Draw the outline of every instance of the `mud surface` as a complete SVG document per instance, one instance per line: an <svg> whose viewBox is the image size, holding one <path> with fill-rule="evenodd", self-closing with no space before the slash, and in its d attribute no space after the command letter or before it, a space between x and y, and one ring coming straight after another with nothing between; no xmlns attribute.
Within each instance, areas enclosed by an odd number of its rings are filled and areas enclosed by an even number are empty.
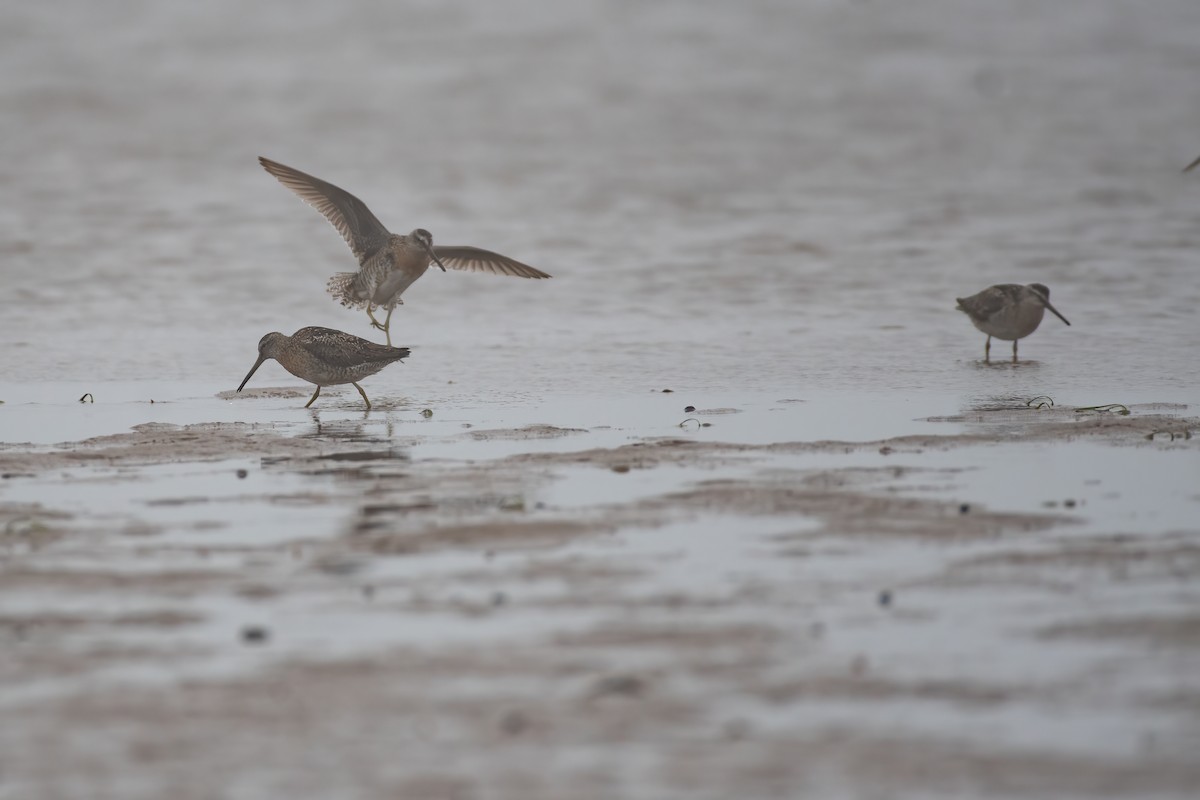
<svg viewBox="0 0 1200 800"><path fill-rule="evenodd" d="M668 798L1191 797L1200 783L1198 332L1200 180L1179 170L1198 155L1200 5L1193 0L965 0L615 3L610 0L160 4L69 0L0 6L0 192L0 485L0 798ZM434 270L412 285L392 319L392 339L414 354L365 381L371 412L353 389L331 387L306 411L312 389L270 361L237 393L263 333L320 325L378 339L365 317L329 300L325 281L354 263L336 231L257 166L263 154L346 187L397 233L426 227L438 243L489 247L553 274L547 282ZM1017 364L954 311L954 299L999 282L1046 283L1071 327L1052 317L1021 343Z"/></svg>
<svg viewBox="0 0 1200 800"><path fill-rule="evenodd" d="M1200 501L1189 478L1159 473L1154 490L1120 501L1130 479L1106 472L1105 456L1197 471L1200 420L1136 405L1128 416L1049 409L978 408L960 416L969 430L880 440L736 444L685 434L588 448L596 433L547 425L457 433L475 444L556 442L567 448L479 458L414 458L391 438L286 435L261 424L150 425L57 448L7 446L0 454L5 490L0 507L0 632L7 654L0 675L4 725L5 787L16 795L150 797L169 790L180 797L308 796L536 797L923 796L1184 796L1200 777L1193 753L1200 740L1199 538L1191 524ZM1016 505L984 488L1049 448L1079 466L1069 497L1046 490Z"/></svg>

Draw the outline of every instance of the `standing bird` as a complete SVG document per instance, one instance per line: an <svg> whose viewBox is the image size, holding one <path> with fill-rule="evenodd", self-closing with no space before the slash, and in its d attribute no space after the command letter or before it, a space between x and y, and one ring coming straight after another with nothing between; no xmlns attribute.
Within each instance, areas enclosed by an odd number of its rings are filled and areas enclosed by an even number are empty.
<svg viewBox="0 0 1200 800"><path fill-rule="evenodd" d="M321 387L350 383L359 391L369 411L371 404L365 392L357 382L410 355L410 349L386 346L343 332L322 327L306 327L296 331L291 337L278 332L271 332L262 337L258 346L258 359L236 391L241 391L258 368L268 359L275 359L291 374L317 385L317 389L304 407L308 408L318 398Z"/></svg>
<svg viewBox="0 0 1200 800"><path fill-rule="evenodd" d="M1039 327L1047 308L1069 326L1069 321L1050 304L1048 287L1035 283L1026 286L1015 284L994 285L970 297L957 298L957 309L966 313L975 327L989 336L985 345L985 361L990 361L990 343L992 337L1013 342L1013 363L1017 362L1018 340L1029 335Z"/></svg>
<svg viewBox="0 0 1200 800"><path fill-rule="evenodd" d="M288 166L260 157L263 168L327 218L349 245L360 266L358 273L336 273L327 284L327 291L346 307L364 307L374 327L385 332L390 346L390 317L396 305L402 304L401 294L427 270L432 260L444 271L448 268L538 279L552 277L546 273L497 253L469 246L434 246L430 232L419 228L406 235L391 234L361 200L338 187ZM387 316L381 325L372 312L374 307L387 309Z"/></svg>

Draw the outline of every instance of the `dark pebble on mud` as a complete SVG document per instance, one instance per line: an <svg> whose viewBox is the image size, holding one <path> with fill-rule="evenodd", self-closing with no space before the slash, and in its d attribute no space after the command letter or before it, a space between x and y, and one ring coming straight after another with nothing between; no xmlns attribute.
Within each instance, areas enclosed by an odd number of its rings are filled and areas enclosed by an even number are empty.
<svg viewBox="0 0 1200 800"><path fill-rule="evenodd" d="M878 603L882 606L890 606L892 601L892 593L887 590L879 592L878 599Z"/></svg>
<svg viewBox="0 0 1200 800"><path fill-rule="evenodd" d="M633 675L615 675L597 679L591 694L592 698L615 695L638 697L646 690L646 684L642 679Z"/></svg>
<svg viewBox="0 0 1200 800"><path fill-rule="evenodd" d="M672 389L667 388L660 391L663 393L673 393Z"/></svg>
<svg viewBox="0 0 1200 800"><path fill-rule="evenodd" d="M241 632L241 637L243 642L249 644L258 644L266 642L270 635L268 629L262 626L244 626Z"/></svg>
<svg viewBox="0 0 1200 800"><path fill-rule="evenodd" d="M611 469L613 472L621 474L628 473L630 470L630 466L625 464L612 465Z"/></svg>
<svg viewBox="0 0 1200 800"><path fill-rule="evenodd" d="M1063 504L1067 508L1074 508L1076 505L1076 500L1072 499L1066 499Z"/></svg>
<svg viewBox="0 0 1200 800"><path fill-rule="evenodd" d="M691 405L685 407L684 411L686 412L684 413L691 413L696 411L696 407Z"/></svg>
<svg viewBox="0 0 1200 800"><path fill-rule="evenodd" d="M237 478L241 479L245 479L249 472L245 469L237 469L236 474Z"/></svg>
<svg viewBox="0 0 1200 800"><path fill-rule="evenodd" d="M500 730L506 734L511 735L518 735L529 727L529 721L525 714L518 710L511 710L503 715L499 723Z"/></svg>
<svg viewBox="0 0 1200 800"><path fill-rule="evenodd" d="M959 513L964 515L970 513L970 505L965 503L960 505L959 509Z"/></svg>

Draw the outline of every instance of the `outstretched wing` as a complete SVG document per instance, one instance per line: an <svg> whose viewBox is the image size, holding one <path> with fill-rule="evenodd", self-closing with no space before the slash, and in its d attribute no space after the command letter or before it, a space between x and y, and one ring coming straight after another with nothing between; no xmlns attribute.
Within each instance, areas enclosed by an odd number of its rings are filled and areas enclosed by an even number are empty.
<svg viewBox="0 0 1200 800"><path fill-rule="evenodd" d="M336 186L295 169L259 156L260 165L284 185L327 218L348 244L361 265L372 254L387 243L390 233L361 200Z"/></svg>
<svg viewBox="0 0 1200 800"><path fill-rule="evenodd" d="M551 278L550 275L535 268L494 252L468 246L450 246L434 245L433 250L446 267L458 270L481 272L535 279Z"/></svg>
<svg viewBox="0 0 1200 800"><path fill-rule="evenodd" d="M322 327L306 327L296 332L292 337L293 341L298 342L304 349L323 362L332 366L348 368L370 362L392 362L408 356L410 352L408 348L399 348L382 345L344 332Z"/></svg>

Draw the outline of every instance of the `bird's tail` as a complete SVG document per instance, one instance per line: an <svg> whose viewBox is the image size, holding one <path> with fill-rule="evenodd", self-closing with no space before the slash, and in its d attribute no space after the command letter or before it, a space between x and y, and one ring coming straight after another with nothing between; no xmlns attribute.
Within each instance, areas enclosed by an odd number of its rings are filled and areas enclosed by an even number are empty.
<svg viewBox="0 0 1200 800"><path fill-rule="evenodd" d="M332 275L327 284L327 292L344 306L350 308L365 306L365 302L354 297L353 286L358 274L353 272L343 272Z"/></svg>

